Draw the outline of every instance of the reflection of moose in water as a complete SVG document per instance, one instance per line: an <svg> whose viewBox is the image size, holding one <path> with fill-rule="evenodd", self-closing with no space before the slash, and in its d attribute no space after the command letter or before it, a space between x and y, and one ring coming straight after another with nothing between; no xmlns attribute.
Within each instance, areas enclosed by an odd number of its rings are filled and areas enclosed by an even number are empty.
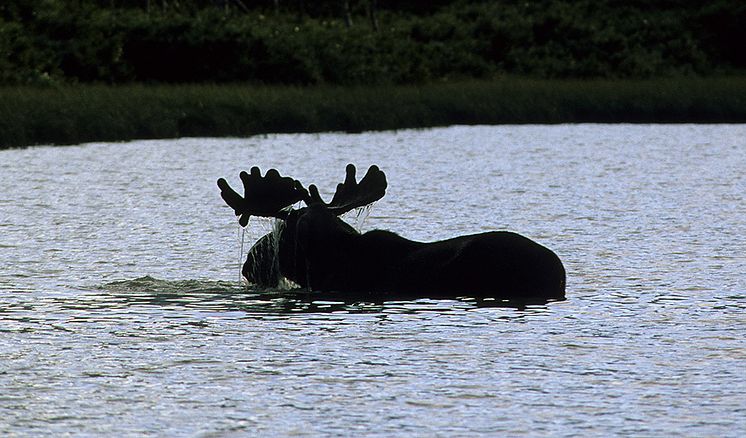
<svg viewBox="0 0 746 438"><path fill-rule="evenodd" d="M279 242L273 233L265 235L250 250L242 271L248 280L261 286L277 286L281 275L303 287L316 291L336 292L373 298L396 297L453 297L462 296L530 301L565 298L565 270L558 256L550 250L527 238L511 232L499 231L458 237L431 243L414 242L388 231L376 230L361 234L337 217L351 210L368 205L383 197L387 186L386 177L376 166L371 166L360 182L356 182L354 165L349 164L345 183L339 184L331 202L327 204L320 197L315 185L304 188L299 181L284 177L272 168L262 177L257 167L239 174L244 186L244 197L234 191L223 178L218 180L222 198L235 212L244 227L251 215L277 218L282 221ZM296 210L289 207L302 200L307 206Z"/></svg>

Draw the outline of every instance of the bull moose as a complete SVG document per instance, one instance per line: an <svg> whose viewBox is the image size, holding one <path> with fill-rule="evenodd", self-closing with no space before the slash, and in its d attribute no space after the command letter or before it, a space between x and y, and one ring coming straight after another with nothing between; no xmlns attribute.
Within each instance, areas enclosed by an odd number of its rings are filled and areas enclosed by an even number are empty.
<svg viewBox="0 0 746 438"><path fill-rule="evenodd" d="M282 276L311 291L326 292L383 299L389 297L466 297L522 301L562 300L565 295L565 270L558 256L549 249L521 235L506 231L496 231L464 236L428 243L409 240L389 231L377 230L361 233L338 217L344 213L371 204L384 196L387 185L386 176L377 166L371 166L363 178L357 183L355 166L351 164L346 167L346 180L338 186L329 204L323 201L315 184L305 188L298 180L281 176L276 169L270 169L263 177L258 167L240 173L245 195L238 195L222 177L217 182L223 199L234 211L243 227L252 215L279 219L279 232L267 234L258 240L250 250L241 271L247 280L260 286L276 287ZM292 207L301 201L306 205L301 208Z"/></svg>

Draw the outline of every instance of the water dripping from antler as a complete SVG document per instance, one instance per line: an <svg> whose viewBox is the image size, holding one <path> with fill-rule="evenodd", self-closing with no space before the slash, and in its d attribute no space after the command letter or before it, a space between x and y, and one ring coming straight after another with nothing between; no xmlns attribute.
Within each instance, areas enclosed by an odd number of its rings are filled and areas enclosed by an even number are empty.
<svg viewBox="0 0 746 438"><path fill-rule="evenodd" d="M349 216L345 215L345 219L350 219L351 225L361 234L366 221L369 217L372 210L373 204L369 204L364 206L356 208L351 212Z"/></svg>

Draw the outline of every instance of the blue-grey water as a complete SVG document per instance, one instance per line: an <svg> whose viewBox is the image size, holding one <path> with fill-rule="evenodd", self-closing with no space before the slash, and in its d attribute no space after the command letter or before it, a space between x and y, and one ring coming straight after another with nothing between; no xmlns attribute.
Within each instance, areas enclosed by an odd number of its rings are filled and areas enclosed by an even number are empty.
<svg viewBox="0 0 746 438"><path fill-rule="evenodd" d="M560 125L542 126L463 127L362 134L275 135L245 139L189 139L0 150L0 436L349 436L353 435L408 436L744 436L746 428L746 125ZM513 229L557 251L568 271L568 301L517 309L476 306L473 302L453 300L343 304L262 295L239 284L240 235L235 217L220 199L215 182L221 176L238 185L238 172L256 164L319 186L327 200L349 161L363 169L375 162L388 174L388 194L374 206L362 229L385 228L414 239L431 240L488 230ZM270 225L255 220L247 233L244 249Z"/></svg>

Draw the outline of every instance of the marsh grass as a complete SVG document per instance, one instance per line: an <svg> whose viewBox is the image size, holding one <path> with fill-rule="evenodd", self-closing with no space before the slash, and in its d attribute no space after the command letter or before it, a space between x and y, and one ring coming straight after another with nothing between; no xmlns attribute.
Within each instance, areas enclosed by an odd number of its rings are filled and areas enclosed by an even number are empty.
<svg viewBox="0 0 746 438"><path fill-rule="evenodd" d="M307 87L232 85L131 85L119 86L85 85L50 88L0 88L0 148L45 144L73 144L96 141L117 141L154 138L248 136L267 133L382 130L468 124L573 123L587 122L684 123L746 122L746 77L708 79L606 80L535 80L511 78L489 81L476 81L409 86Z"/></svg>

